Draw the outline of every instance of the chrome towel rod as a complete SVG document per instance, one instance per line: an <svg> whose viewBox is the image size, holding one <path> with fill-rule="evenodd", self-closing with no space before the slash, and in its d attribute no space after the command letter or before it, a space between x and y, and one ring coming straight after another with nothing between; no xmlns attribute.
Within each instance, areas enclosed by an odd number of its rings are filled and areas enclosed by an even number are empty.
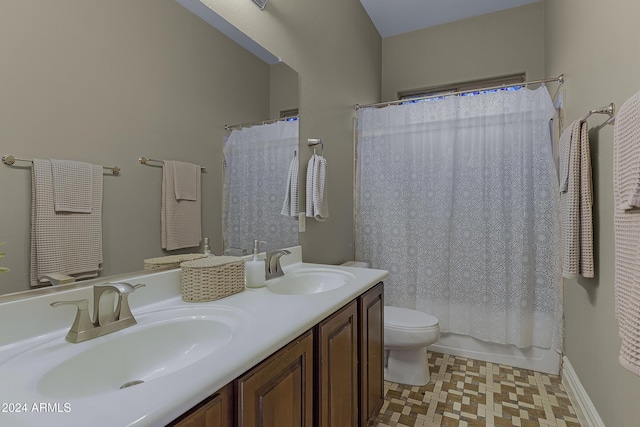
<svg viewBox="0 0 640 427"><path fill-rule="evenodd" d="M146 164L149 162L153 162L162 164L165 161L161 160L157 160L144 157L141 157L138 159L141 164ZM202 166L201 167L201 171L206 171L206 167Z"/></svg>
<svg viewBox="0 0 640 427"><path fill-rule="evenodd" d="M606 123L611 125L615 119L615 103L612 102L607 106L590 110L586 115L581 118L581 122L587 120L591 115L596 114L606 114L610 116Z"/></svg>
<svg viewBox="0 0 640 427"><path fill-rule="evenodd" d="M12 155L5 155L3 156L2 157L2 161L5 165L10 166L15 165L13 164L17 161L33 163L33 159L25 159L17 158ZM111 171L113 175L118 175L121 170L118 166L103 166L102 165L103 169L109 170Z"/></svg>

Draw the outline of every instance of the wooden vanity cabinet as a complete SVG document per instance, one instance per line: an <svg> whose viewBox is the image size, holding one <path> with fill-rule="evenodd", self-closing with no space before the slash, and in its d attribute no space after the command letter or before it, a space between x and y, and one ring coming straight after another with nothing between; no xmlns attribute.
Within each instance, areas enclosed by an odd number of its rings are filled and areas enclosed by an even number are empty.
<svg viewBox="0 0 640 427"><path fill-rule="evenodd" d="M383 292L383 283L381 282L316 326L316 426L321 427L337 426L346 427L368 426L373 424L384 401L384 366L383 315L384 311Z"/></svg>
<svg viewBox="0 0 640 427"><path fill-rule="evenodd" d="M199 404L181 417L169 424L170 427L234 427L234 384L230 383Z"/></svg>
<svg viewBox="0 0 640 427"><path fill-rule="evenodd" d="M242 427L311 427L313 422L313 334L310 330L266 360L236 380L237 408L237 426Z"/></svg>
<svg viewBox="0 0 640 427"><path fill-rule="evenodd" d="M384 287L382 281L358 298L359 341L358 345L360 365L359 369L360 379L359 383L360 419L360 427L371 426L377 417L384 401Z"/></svg>
<svg viewBox="0 0 640 427"><path fill-rule="evenodd" d="M358 313L356 299L316 326L316 367L317 419L316 426L321 427L337 426L344 427L358 427Z"/></svg>
<svg viewBox="0 0 640 427"><path fill-rule="evenodd" d="M383 283L381 282L349 303L227 386L172 423L173 427L258 427L365 427L373 424L384 401L383 360L384 356L383 337Z"/></svg>

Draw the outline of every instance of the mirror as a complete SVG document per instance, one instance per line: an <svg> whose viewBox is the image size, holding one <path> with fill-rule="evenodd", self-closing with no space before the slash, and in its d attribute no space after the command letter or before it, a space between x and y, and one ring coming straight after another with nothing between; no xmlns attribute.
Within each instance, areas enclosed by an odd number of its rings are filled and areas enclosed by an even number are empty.
<svg viewBox="0 0 640 427"><path fill-rule="evenodd" d="M298 227L297 218L299 210L298 199L298 124L297 117L290 117L272 122L234 129L226 140L224 149L225 165L223 215L223 234L225 245L225 254L234 255L245 255L251 253L255 239L263 242L259 250L270 250L298 245Z"/></svg>
<svg viewBox="0 0 640 427"><path fill-rule="evenodd" d="M3 92L0 102L0 135L3 155L12 155L20 159L47 158L74 160L122 168L119 175L103 173L102 228L103 266L102 277L142 270L144 259L169 254L161 250L160 217L162 171L160 167L139 164L138 157L199 163L207 169L202 175L202 237L209 237L213 254L222 255L223 146L226 135L225 125L277 118L280 111L297 108L299 78L296 73L267 52L265 58L276 59L276 63L267 63L213 27L206 17L195 15L188 5L203 6L200 2L192 0L143 0L139 1L115 0L107 2L39 2L36 8L31 2L0 2L0 36L12 42L10 48L3 52L3 71L0 76ZM29 291L31 184L31 164L17 161L13 166L0 165L0 242L4 242L0 267L11 269L0 274L0 294ZM173 252L185 253L202 252L202 246Z"/></svg>

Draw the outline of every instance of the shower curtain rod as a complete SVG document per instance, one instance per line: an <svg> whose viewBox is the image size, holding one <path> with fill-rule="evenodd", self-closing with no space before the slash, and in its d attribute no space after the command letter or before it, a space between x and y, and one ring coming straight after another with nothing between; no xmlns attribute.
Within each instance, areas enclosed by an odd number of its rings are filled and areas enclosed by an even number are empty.
<svg viewBox="0 0 640 427"><path fill-rule="evenodd" d="M226 131L230 131L234 129L240 129L244 127L248 127L256 125L267 124L274 123L280 121L289 121L298 120L298 115L294 116L291 116L275 119L243 123L231 125L225 125L224 128Z"/></svg>
<svg viewBox="0 0 640 427"><path fill-rule="evenodd" d="M559 77L535 80L518 83L495 86L470 90L458 91L449 93L425 96L407 99L392 101L362 105L358 104L355 105L356 111L363 108L380 108L388 106L401 104L407 102L438 98L446 96L451 96L481 91L506 88L508 87L523 86L553 82L559 82L560 84L564 83L564 75L560 73Z"/></svg>

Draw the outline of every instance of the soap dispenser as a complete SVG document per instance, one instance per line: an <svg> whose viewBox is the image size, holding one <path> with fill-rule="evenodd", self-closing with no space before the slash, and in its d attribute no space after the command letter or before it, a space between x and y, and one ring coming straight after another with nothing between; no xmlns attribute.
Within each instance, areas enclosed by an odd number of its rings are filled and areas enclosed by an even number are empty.
<svg viewBox="0 0 640 427"><path fill-rule="evenodd" d="M204 242L204 252L203 250L204 255L210 256L214 256L213 255L211 252L209 244L209 239L205 237Z"/></svg>
<svg viewBox="0 0 640 427"><path fill-rule="evenodd" d="M245 268L246 288L257 288L265 286L265 260L260 258L259 257L260 250L259 246L262 241L256 240L254 241L253 258L245 262Z"/></svg>

